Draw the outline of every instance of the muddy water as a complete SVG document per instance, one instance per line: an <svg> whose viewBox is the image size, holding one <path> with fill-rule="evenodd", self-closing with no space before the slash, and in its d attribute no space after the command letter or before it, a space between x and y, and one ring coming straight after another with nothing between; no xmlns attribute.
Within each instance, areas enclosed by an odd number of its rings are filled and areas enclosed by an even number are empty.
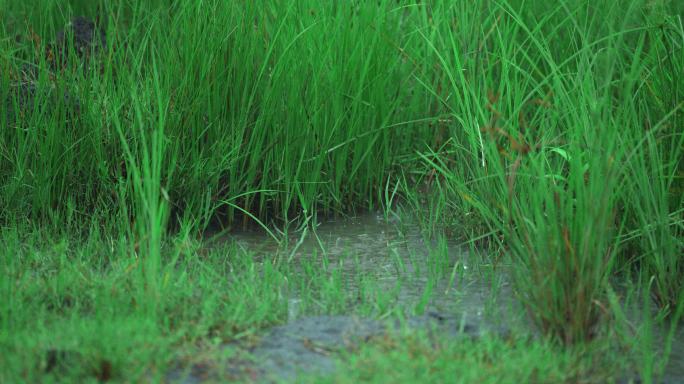
<svg viewBox="0 0 684 384"><path fill-rule="evenodd" d="M241 246L265 258L281 257L297 270L313 263L319 271L341 272L347 293L374 291L387 293L386 306L374 306L362 301L347 301L344 309L333 311L338 315L330 315L325 308L309 305L304 293L292 289L288 301L289 322L262 332L258 345L245 348L251 358L236 364L235 375L243 378L246 372L258 381L296 381L300 374L329 374L335 370L335 353L402 326L427 331L429 336L477 337L483 333L506 335L517 330L530 331L522 312L513 297L511 287L505 272L492 273L478 260L453 242L425 240L418 227L402 221L387 221L381 215L368 214L353 218L328 221L300 239L301 233L292 233L289 246L283 248L261 232L243 232L224 237L224 241L235 241ZM671 361L666 373L665 383L677 383L684 375L684 332L680 331L673 348ZM169 379L186 383L202 382L201 376L177 372ZM435 264L444 265L442 272L437 274L428 267ZM390 313L403 313L404 321L391 320Z"/></svg>
<svg viewBox="0 0 684 384"><path fill-rule="evenodd" d="M684 327L680 326L676 333L673 343L669 362L665 370L663 381L673 383L684 383ZM663 345L665 338L665 332L658 332L656 336L656 345Z"/></svg>
<svg viewBox="0 0 684 384"><path fill-rule="evenodd" d="M427 337L478 337L484 333L510 334L513 323L510 316L495 316L498 311L514 305L508 282L485 268L480 270L476 261L453 242L425 240L418 227L405 221L387 220L382 215L368 214L358 217L326 221L302 237L303 232L292 232L288 246L283 247L261 232L240 232L223 237L219 241L233 241L266 261L278 257L291 267L291 275L299 275L312 265L319 274L337 274L344 283L343 293L347 296L344 307L332 309L318 306L308 295L317 288L307 288L309 292L300 292L293 287L288 294L288 323L263 331L256 346L246 346L249 357L244 360L234 361L230 370L236 377L255 376L255 381L296 382L300 374L331 374L335 369L336 353L392 331L400 331L407 328L426 332ZM202 382L202 372L185 371L171 374L170 381L188 383ZM441 271L430 269L431 265L442 265ZM500 295L493 295L491 286L496 286ZM376 292L383 292L382 297L373 297ZM365 300L350 299L365 295Z"/></svg>
<svg viewBox="0 0 684 384"><path fill-rule="evenodd" d="M433 312L456 314L474 323L485 323L486 307L493 306L492 283L501 291L509 293L499 297L510 298L509 285L499 274L493 274L486 268L480 268L479 263L453 241L426 240L416 225L385 220L382 215L368 214L358 217L329 221L316 227L315 234L311 231L300 241L296 232L290 240L290 245L286 250L280 249L276 242L259 233L243 233L231 235L230 238L245 248L271 258L278 253L282 259L290 260L291 265L313 264L330 272L339 271L349 290L360 290L365 282L383 292L393 292L393 305L414 313ZM290 321L299 316L301 300L294 291L290 300ZM345 312L354 313L364 304L360 303L348 305ZM430 264L443 265L442 273L430 271Z"/></svg>
<svg viewBox="0 0 684 384"><path fill-rule="evenodd" d="M498 324L486 316L492 300L491 284L484 279L474 278L474 263L456 244L448 242L426 242L416 226L387 222L381 215L367 215L359 217L328 222L316 228L315 233L301 239L292 239L294 244L284 251L271 241L265 241L263 236L243 233L232 238L247 249L257 250L267 256L279 253L294 264L313 263L326 271L341 271L347 292L352 296L363 289L363 282L371 282L375 292L391 292L392 305L406 315L404 326L427 331L433 335L476 336L484 332L507 333L509 324ZM344 316L312 315L301 309L303 301L298 292L293 292L289 300L289 323L265 332L262 343L251 351L258 362L258 370L270 379L294 381L300 373L330 374L335 368L333 352L355 345L374 336L380 336L390 328L399 329L402 324L398 322L375 320L382 310L370 317L357 314L364 304L351 302L347 305ZM430 276L429 264L441 264L444 268L441 274ZM507 290L506 282L501 282L501 290Z"/></svg>

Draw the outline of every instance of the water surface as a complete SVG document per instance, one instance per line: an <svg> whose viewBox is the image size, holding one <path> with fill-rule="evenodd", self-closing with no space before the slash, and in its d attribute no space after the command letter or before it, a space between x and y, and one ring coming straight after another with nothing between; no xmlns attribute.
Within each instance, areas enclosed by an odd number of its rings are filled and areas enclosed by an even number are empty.
<svg viewBox="0 0 684 384"><path fill-rule="evenodd" d="M493 272L482 257L470 254L455 241L446 239L427 239L417 225L408 220L386 220L381 214L365 214L356 217L330 220L315 227L315 231L294 231L289 234L289 245L282 246L261 231L244 231L224 236L219 241L233 241L264 260L277 258L291 266L295 271L313 267L321 273L341 274L346 294L352 297L358 292L382 291L389 302L369 313L369 304L362 301L347 300L342 313L330 314L323 309L304 305L306 298L295 288L289 290L288 307L288 323L263 331L260 345L250 347L250 353L254 359L250 366L265 380L296 380L300 373L330 374L335 368L334 352L384 333L395 324L399 327L399 322L392 323L393 314L404 314L403 325L438 333L438 337L466 335L476 337L485 332L506 335L512 332L534 332L513 293L508 275L503 267ZM684 382L684 330L680 329L674 343L664 382L669 383ZM664 332L656 329L655 343L662 343Z"/></svg>

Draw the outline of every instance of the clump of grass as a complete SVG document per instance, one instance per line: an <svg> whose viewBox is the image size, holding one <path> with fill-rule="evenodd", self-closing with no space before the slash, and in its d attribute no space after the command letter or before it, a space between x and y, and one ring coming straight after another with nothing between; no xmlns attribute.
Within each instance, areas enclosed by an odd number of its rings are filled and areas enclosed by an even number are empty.
<svg viewBox="0 0 684 384"><path fill-rule="evenodd" d="M664 134L659 129L644 133L643 121L658 121L660 127L678 123L681 99L668 97L661 109L644 107L651 98L649 74L661 67L656 57L665 56L659 42L649 47L646 42L663 28L642 13L646 4L637 0L619 9L610 5L599 14L592 12L588 3L577 2L546 13L530 4L489 4L481 8L461 9L456 6L435 6L435 27L423 34L445 76L437 81L424 77L424 85L441 100L454 122L450 131L452 149L422 155L427 164L442 175L452 200L449 205L457 212L477 212L504 253L509 255L516 271L517 289L539 328L570 345L594 338L607 312L605 294L609 276L614 273L616 259L626 251L621 233L631 233L652 246L657 243L658 253L643 248L641 256L657 277L661 296L675 303L681 292L681 259L680 226L681 198L670 195L682 154L681 131ZM459 12L464 33L454 33L447 15ZM682 37L682 27L670 22L668 31ZM673 86L674 78L660 79L664 92ZM632 210L622 202L627 198L642 207ZM668 60L679 64L673 49L668 50ZM467 24L467 20L483 20L479 23ZM655 136L663 139L657 146Z"/></svg>
<svg viewBox="0 0 684 384"><path fill-rule="evenodd" d="M682 190L684 183L683 163L684 151L684 135L681 128L684 120L684 98L681 90L684 85L684 79L671 74L684 71L684 59L681 54L684 47L681 19L671 17L662 6L654 6L651 17L655 26L648 36L652 54L644 58L645 69L642 75L643 98L634 106L637 111L649 111L640 116L641 127L623 133L622 141L630 148L624 168L625 176L620 197L627 229L623 237L626 258L638 266L653 283L653 297L660 307L672 313L676 310L677 302L682 299L684 268L681 255L684 251L684 194Z"/></svg>

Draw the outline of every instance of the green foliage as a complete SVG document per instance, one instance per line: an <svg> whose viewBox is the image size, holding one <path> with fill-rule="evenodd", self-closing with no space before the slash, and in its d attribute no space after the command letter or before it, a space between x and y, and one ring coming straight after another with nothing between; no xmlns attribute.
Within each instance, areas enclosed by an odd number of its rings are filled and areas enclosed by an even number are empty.
<svg viewBox="0 0 684 384"><path fill-rule="evenodd" d="M681 169L684 153L682 123L681 77L672 75L681 70L684 31L678 18L664 17L668 8L638 1L623 3L565 2L551 10L541 3L482 3L482 8L447 5L435 6L434 26L422 33L443 75L442 79L423 78L423 84L441 101L450 118L450 145L439 152L429 151L421 155L428 166L443 177L444 202L463 218L474 213L504 254L510 255L516 271L518 291L540 329L569 344L595 338L606 314L605 294L609 278L617 270L644 268L645 276L655 281L654 294L663 309L674 306L682 295L683 268L682 216ZM458 34L452 26L451 14L460 14Z"/></svg>
<svg viewBox="0 0 684 384"><path fill-rule="evenodd" d="M397 202L412 207L439 244L427 257L429 279L423 301L428 302L435 281L449 275L453 281L458 266L446 257L444 235L468 237L472 247L496 252L490 261L514 274L515 290L539 330L570 349L610 336L618 305L610 278L636 275L664 314L681 314L684 289L684 37L681 4L662 0L466 1L120 1L0 1L0 288L0 380L131 379L163 374L173 360L172 349L210 340L228 341L287 318L283 286L298 287L304 308L343 313L350 298L344 276L311 263L296 271L288 268L292 253L266 262L237 249L208 253L193 239L211 224L232 227L256 222L285 243L288 232L269 229L274 225L311 227L319 216L383 207L387 218ZM56 33L75 15L88 15L107 33L106 46L82 60L72 43L57 61ZM531 361L551 350L544 344L533 344L518 381L532 380L541 372L560 381L581 377L559 353L546 365ZM368 313L385 316L394 311L394 291L384 291L372 277L361 276L358 283ZM455 373L444 358L486 366L495 350L469 361L457 347L436 358L444 372ZM388 359L370 350L371 369L406 361L412 349ZM396 380L408 379L429 365L421 359L416 367L396 370ZM518 360L512 355L497 355L505 369L515 369Z"/></svg>
<svg viewBox="0 0 684 384"><path fill-rule="evenodd" d="M148 166L145 152L155 145L160 184L169 199L173 221L177 216L207 219L217 211L227 224L233 223L235 205L265 219L281 222L293 214L347 210L378 205L381 188L397 156L411 152L430 136L420 125L428 95L412 78L417 67L401 51L410 39L402 12L386 6L360 5L354 9L315 1L259 6L249 3L213 1L196 6L191 2L175 2L169 9L146 2L102 6L101 26L109 38L107 51L98 53L99 68L80 73L76 57L61 75L52 74L42 54L56 28L30 24L24 26L8 15L6 35L34 36L18 53L7 51L3 56L7 66L18 73L23 61L39 63L39 87L64 87L79 97L80 114L67 120L57 113L61 108L42 108L27 112L15 129L4 130L3 145L7 152L0 164L3 179L10 180L0 202L4 212L35 219L66 216L68 201L83 208L84 214L115 204L133 209L135 178L147 177L134 169ZM27 18L50 17L56 26L66 22L53 1L45 1L39 15Z"/></svg>

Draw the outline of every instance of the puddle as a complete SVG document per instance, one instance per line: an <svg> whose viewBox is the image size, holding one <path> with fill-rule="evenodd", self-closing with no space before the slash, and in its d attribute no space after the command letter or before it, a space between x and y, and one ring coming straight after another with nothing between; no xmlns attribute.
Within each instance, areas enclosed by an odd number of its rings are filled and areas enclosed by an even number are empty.
<svg viewBox="0 0 684 384"><path fill-rule="evenodd" d="M511 288L504 272L490 273L479 268L471 256L452 241L426 241L417 225L386 221L382 215L367 214L358 217L327 222L318 226L314 236L311 232L302 241L294 236L288 249L280 249L277 243L262 233L246 232L226 236L221 240L232 241L261 257L270 259L277 256L289 261L295 271L313 263L318 270L342 274L346 291L362 291L367 283L371 281L373 289L391 293L391 307L404 309L405 325L412 329L426 331L429 337L478 337L484 332L505 336L526 325L523 313L513 297ZM383 320L365 313L363 303L347 302L342 314L330 315L323 310L317 313L315 308L301 308L306 300L300 292L292 290L288 302L289 322L261 332L258 344L243 348L251 357L250 361L237 364L246 366L254 381L295 382L300 374L329 374L334 372L337 352L354 347L375 337L381 337L391 330L400 330L402 324L391 315ZM664 382L674 383L684 376L684 331L680 330ZM175 370L169 377L171 382L196 383L205 381L191 372L184 375ZM437 274L427 266L439 264L445 268Z"/></svg>
<svg viewBox="0 0 684 384"><path fill-rule="evenodd" d="M426 331L429 338L435 341L446 336L457 337L478 337L483 330L472 324L465 323L456 316L448 316L435 312L430 312L423 315L409 317L404 324L396 321L385 322L362 317L340 315L336 316L319 316L305 317L271 329L264 335L260 344L250 350L256 362L254 366L266 380L295 382L300 373L326 375L334 373L336 366L335 354L352 349L374 338L381 338L389 331L400 332L403 325L415 330ZM506 330L501 330L502 335L506 336Z"/></svg>
<svg viewBox="0 0 684 384"><path fill-rule="evenodd" d="M280 251L280 257L290 259L295 268L305 263L312 263L330 272L339 271L349 290L359 290L364 288L363 284L369 282L383 292L395 292L393 300L395 306L420 312L430 310L442 313L458 314L475 323L485 322L486 307L492 305L492 281L487 279L488 271L479 274L472 257L454 242L433 240L427 244L417 225L408 225L386 220L382 215L368 214L358 217L329 221L318 226L315 235L310 232L300 243L298 238L291 239L292 245L286 250L279 249L276 242L257 232L235 234L227 237L246 249L268 258ZM511 298L509 284L497 273L494 282L500 289L500 297ZM442 265L442 272L431 271L429 265ZM352 304L347 307L345 313L354 313L358 308ZM299 300L296 291L289 302L296 305ZM298 315L296 308L289 318L293 321Z"/></svg>
<svg viewBox="0 0 684 384"><path fill-rule="evenodd" d="M399 331L405 327L426 332L429 337L477 337L483 333L509 334L511 323L501 324L493 309L514 305L507 281L496 281L501 293L498 297L505 298L506 305L492 300L492 282L483 276L494 274L479 273L471 257L453 242L443 241L426 242L417 225L407 225L385 220L382 215L368 214L358 217L329 221L318 226L315 235L311 232L301 240L295 234L285 250L273 240L260 232L243 232L226 236L219 241L234 241L260 258L271 259L277 256L288 261L294 270L302 270L313 264L318 271L339 274L345 283L345 293L354 297L354 292L379 291L387 293L388 310L368 315L368 304L350 300L340 315L330 315L315 307L303 308L306 298L295 290L290 291L288 302L288 323L261 332L258 345L244 348L250 353L252 362L246 363L252 372L257 372L260 381L295 381L299 374L331 374L335 368L337 352L351 348L374 337L381 337L389 331ZM177 371L172 373L169 381L185 383L203 382L191 370L184 375ZM389 316L393 308L403 309L404 321L395 320L397 316ZM429 265L442 265L442 271L430 270Z"/></svg>
<svg viewBox="0 0 684 384"><path fill-rule="evenodd" d="M665 371L663 381L667 383L680 383L684 382L684 327L680 325L679 329L676 331L669 361ZM656 339L658 344L663 345L664 343L664 331Z"/></svg>

